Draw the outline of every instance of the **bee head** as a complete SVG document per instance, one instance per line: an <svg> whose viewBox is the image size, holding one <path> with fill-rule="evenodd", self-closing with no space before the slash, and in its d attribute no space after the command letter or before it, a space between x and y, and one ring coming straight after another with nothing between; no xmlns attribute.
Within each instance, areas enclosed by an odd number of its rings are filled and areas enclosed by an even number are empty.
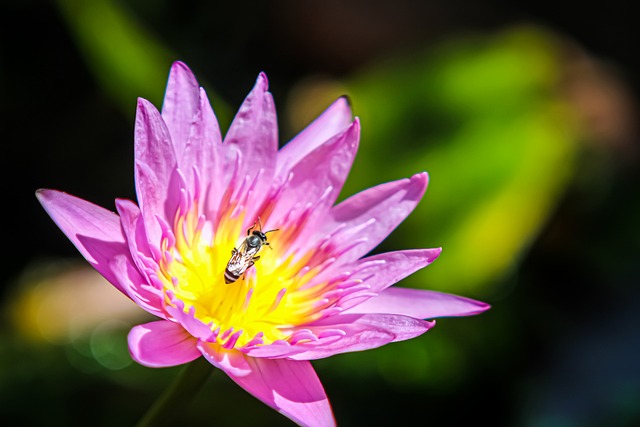
<svg viewBox="0 0 640 427"><path fill-rule="evenodd" d="M267 238L266 233L259 230L255 230L251 232L253 236L257 236L263 243L267 242Z"/></svg>
<svg viewBox="0 0 640 427"><path fill-rule="evenodd" d="M274 231L278 231L278 229L274 229L263 232L262 229L262 224L260 218L261 217L258 217L257 222L258 223L254 222L253 226L248 229L247 231L247 235L250 236L255 236L260 239L261 243L264 244L269 245L269 243L267 243L267 238L266 234ZM258 228L256 229L255 230L257 224Z"/></svg>

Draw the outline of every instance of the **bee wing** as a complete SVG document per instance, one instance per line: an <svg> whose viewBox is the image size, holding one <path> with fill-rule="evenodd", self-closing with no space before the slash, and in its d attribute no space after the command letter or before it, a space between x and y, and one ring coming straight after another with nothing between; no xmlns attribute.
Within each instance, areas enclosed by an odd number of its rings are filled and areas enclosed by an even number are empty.
<svg viewBox="0 0 640 427"><path fill-rule="evenodd" d="M248 246L245 239L239 249L235 250L234 251L227 265L227 270L234 275L238 276L244 273L247 269L253 265L253 257L256 251Z"/></svg>
<svg viewBox="0 0 640 427"><path fill-rule="evenodd" d="M242 244L238 250L240 253L249 258L253 258L259 251L261 247L261 245L255 246L250 246L248 243L248 239L245 239Z"/></svg>

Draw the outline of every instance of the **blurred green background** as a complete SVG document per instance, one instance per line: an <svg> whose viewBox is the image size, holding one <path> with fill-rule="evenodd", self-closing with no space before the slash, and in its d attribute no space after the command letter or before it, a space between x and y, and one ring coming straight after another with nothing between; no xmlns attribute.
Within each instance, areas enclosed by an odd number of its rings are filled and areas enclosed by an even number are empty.
<svg viewBox="0 0 640 427"><path fill-rule="evenodd" d="M5 0L0 7L5 23L0 30L0 105L4 126L3 189L6 196L0 338L0 417L6 425L133 426L182 368L148 369L131 362L125 345L128 328L149 318L91 271L33 197L37 187L58 188L113 210L115 197L135 198L133 179L133 123L137 96L160 106L171 61L186 61L206 88L224 131L260 71L266 71L278 110L282 144L286 142L340 95L347 94L362 123L361 146L342 196L425 170L430 173L430 186L420 206L376 251L443 246L443 254L434 264L403 281L399 285L455 293L489 302L493 308L480 316L439 320L437 327L418 339L314 362L341 426L464 425L480 422L495 426L640 426L640 233L637 24L619 0L591 9L562 8L556 2L446 1L270 1L228 2L149 0L63 0L49 2ZM288 426L291 422L254 399L216 371L183 414L180 425Z"/></svg>

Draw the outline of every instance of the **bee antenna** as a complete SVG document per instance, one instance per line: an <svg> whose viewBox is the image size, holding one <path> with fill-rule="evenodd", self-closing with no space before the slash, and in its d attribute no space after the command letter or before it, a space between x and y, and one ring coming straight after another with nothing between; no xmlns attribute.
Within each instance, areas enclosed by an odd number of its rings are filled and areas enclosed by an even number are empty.
<svg viewBox="0 0 640 427"><path fill-rule="evenodd" d="M271 233L269 232L279 231L279 229L273 229L271 230L265 231L264 234Z"/></svg>

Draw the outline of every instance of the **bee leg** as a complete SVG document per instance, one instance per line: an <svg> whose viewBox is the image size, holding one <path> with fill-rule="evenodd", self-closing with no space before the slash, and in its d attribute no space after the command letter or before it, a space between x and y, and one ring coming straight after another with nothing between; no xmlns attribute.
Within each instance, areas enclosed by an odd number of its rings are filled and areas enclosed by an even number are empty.
<svg viewBox="0 0 640 427"><path fill-rule="evenodd" d="M231 252L232 256L236 255L238 251L237 250L236 248L233 248Z"/></svg>
<svg viewBox="0 0 640 427"><path fill-rule="evenodd" d="M250 235L251 231L252 230L256 227L256 223L254 222L253 226L250 227L247 231L247 235Z"/></svg>
<svg viewBox="0 0 640 427"><path fill-rule="evenodd" d="M255 256L254 258L253 256L251 263L250 261L250 265L251 267L254 263L254 262L260 259L260 256Z"/></svg>

